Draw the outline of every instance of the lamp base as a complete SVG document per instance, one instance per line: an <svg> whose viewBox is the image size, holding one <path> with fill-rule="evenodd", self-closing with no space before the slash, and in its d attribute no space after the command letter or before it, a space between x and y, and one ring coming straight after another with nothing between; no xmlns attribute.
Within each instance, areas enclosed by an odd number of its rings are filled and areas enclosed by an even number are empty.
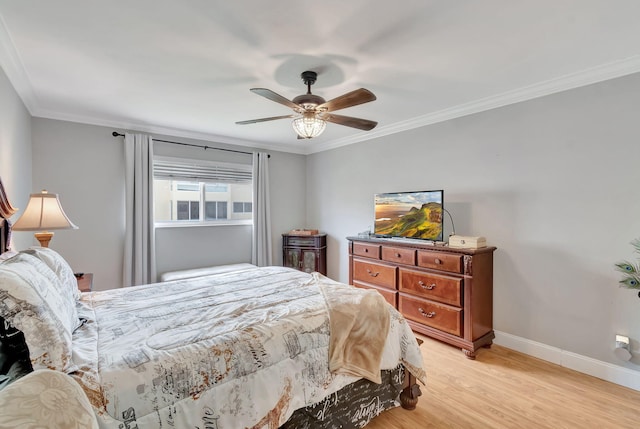
<svg viewBox="0 0 640 429"><path fill-rule="evenodd" d="M41 247L49 247L49 243L54 235L54 233L45 231L43 232L34 233L35 238L40 242Z"/></svg>

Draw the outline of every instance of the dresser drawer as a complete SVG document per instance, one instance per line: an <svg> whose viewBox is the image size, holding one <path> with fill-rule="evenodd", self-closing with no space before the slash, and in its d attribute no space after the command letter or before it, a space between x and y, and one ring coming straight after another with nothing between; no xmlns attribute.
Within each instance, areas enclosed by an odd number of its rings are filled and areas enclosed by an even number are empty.
<svg viewBox="0 0 640 429"><path fill-rule="evenodd" d="M422 299L417 298L400 293L398 298L399 300L399 310L406 318L417 322L460 337L462 336L462 318L463 314L462 309L445 305Z"/></svg>
<svg viewBox="0 0 640 429"><path fill-rule="evenodd" d="M353 281L359 281L385 287L392 289L396 289L396 267L381 264L364 260L354 259L353 262Z"/></svg>
<svg viewBox="0 0 640 429"><path fill-rule="evenodd" d="M353 254L358 256L362 256L375 259L380 259L381 246L376 244L360 243L353 243Z"/></svg>
<svg viewBox="0 0 640 429"><path fill-rule="evenodd" d="M358 282L359 281L353 281L353 286L366 289L373 289L379 292L383 296L385 300L395 308L397 308L396 298L398 293L397 291L393 290L383 287L379 287Z"/></svg>
<svg viewBox="0 0 640 429"><path fill-rule="evenodd" d="M432 251L417 250L417 266L428 268L457 273L462 273L462 255Z"/></svg>
<svg viewBox="0 0 640 429"><path fill-rule="evenodd" d="M436 301L456 306L462 306L462 289L463 279L455 277L435 274L400 268L399 283L399 290L408 293Z"/></svg>
<svg viewBox="0 0 640 429"><path fill-rule="evenodd" d="M416 261L416 253L415 249L402 248L396 247L386 247L386 246L382 248L382 260L402 264L411 265L415 265Z"/></svg>

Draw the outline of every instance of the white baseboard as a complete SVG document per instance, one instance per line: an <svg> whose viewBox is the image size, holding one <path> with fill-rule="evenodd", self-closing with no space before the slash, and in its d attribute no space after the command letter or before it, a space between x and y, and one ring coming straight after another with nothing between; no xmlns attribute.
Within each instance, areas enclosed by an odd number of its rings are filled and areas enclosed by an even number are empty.
<svg viewBox="0 0 640 429"><path fill-rule="evenodd" d="M640 372L620 366L601 361L527 339L503 332L495 331L495 344L518 351L549 362L623 386L640 391Z"/></svg>

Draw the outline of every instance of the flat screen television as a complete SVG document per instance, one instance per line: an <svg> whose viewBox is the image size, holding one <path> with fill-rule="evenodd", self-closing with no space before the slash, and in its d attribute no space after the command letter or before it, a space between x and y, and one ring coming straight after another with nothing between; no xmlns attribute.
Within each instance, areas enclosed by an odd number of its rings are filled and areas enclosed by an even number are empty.
<svg viewBox="0 0 640 429"><path fill-rule="evenodd" d="M443 208L444 190L439 190L425 191L381 193L374 195L375 218L373 235L394 238L399 237L420 239L436 241L442 241L443 233Z"/></svg>

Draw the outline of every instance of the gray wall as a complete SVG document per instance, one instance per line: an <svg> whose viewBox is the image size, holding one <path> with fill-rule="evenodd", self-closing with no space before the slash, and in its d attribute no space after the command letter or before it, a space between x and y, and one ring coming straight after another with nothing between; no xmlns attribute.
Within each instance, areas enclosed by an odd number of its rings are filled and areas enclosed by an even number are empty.
<svg viewBox="0 0 640 429"><path fill-rule="evenodd" d="M124 243L124 160L123 137L111 137L111 128L38 118L33 118L33 191L37 192L43 188L60 195L60 199L66 213L80 229L58 231L50 245L67 259L75 271L94 272L94 290L122 287L122 263ZM214 226L207 227L159 228L156 232L158 273L175 270L238 262L251 262L251 226ZM274 263L281 264L281 233L305 223L305 156L271 151L270 166ZM200 158L223 157L226 161L252 162L249 155L226 156L225 152L197 149L181 146L158 143L155 151L159 154ZM154 136L160 139L222 147L214 143L172 138L168 136ZM235 148L246 152L250 148Z"/></svg>
<svg viewBox="0 0 640 429"><path fill-rule="evenodd" d="M22 209L12 216L11 221L17 220L26 206L32 189L32 166L31 117L18 95L0 67L0 175L10 202L15 208ZM31 243L33 233L23 232L13 232L11 247L18 250L28 247Z"/></svg>
<svg viewBox="0 0 640 429"><path fill-rule="evenodd" d="M50 247L62 254L75 271L94 273L94 289L120 287L122 283L122 269L124 230L124 186L123 147L110 134L110 129L55 120L33 118L33 192L39 192L42 188L58 195L66 214L80 229L56 231Z"/></svg>
<svg viewBox="0 0 640 429"><path fill-rule="evenodd" d="M329 233L328 275L336 280L348 281L348 254L346 237L367 229L373 222L373 194L378 192L438 189L445 189L445 206L452 214L458 235L486 236L489 244L497 246L494 267L494 325L497 330L589 357L622 365L613 355L614 333L626 334L633 339L633 349L640 349L640 301L636 292L618 288L619 275L614 271L614 263L622 259L638 259L629 242L640 235L640 201L637 197L640 180L640 120L640 74L626 77L369 141L308 156L307 165L308 223ZM637 356L627 367L640 369ZM445 217L447 237L451 227Z"/></svg>

